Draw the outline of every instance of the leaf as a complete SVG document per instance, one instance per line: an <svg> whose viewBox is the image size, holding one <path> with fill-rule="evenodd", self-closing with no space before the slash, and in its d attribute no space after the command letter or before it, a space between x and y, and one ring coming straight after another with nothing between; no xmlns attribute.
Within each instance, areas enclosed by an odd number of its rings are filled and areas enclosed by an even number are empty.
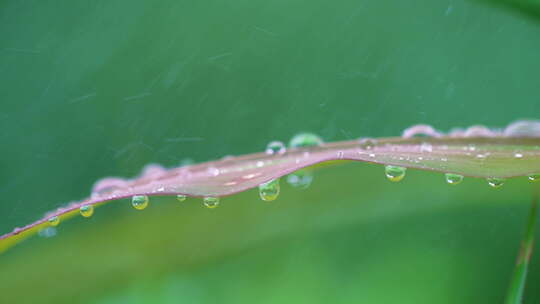
<svg viewBox="0 0 540 304"><path fill-rule="evenodd" d="M16 228L11 232L0 237L0 253L17 242L50 225L49 221L57 217L61 221L76 215L82 206L95 206L114 200L142 195L150 196L179 195L198 197L217 197L230 195L241 192L306 167L330 161L361 161L475 177L503 179L540 173L540 121L518 121L501 130L491 130L481 126L474 126L464 130L457 129L445 135L426 125L417 125L405 130L402 137L357 140L329 143L305 147L306 142L292 140L294 148L282 153L256 153L193 165L180 167L167 170L158 165L148 165L140 176L132 180L126 180L119 178L106 178L96 183L92 192L92 196L79 202L75 202L48 214L44 218L22 228ZM428 135L432 137L413 137L417 135ZM306 135L310 140L315 135Z"/></svg>

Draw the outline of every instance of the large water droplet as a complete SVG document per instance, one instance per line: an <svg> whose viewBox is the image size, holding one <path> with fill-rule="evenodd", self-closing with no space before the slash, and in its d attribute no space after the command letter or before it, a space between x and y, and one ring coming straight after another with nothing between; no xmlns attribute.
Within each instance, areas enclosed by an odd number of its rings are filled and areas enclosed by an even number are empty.
<svg viewBox="0 0 540 304"><path fill-rule="evenodd" d="M266 148L265 153L269 155L281 155L285 153L286 152L286 148L284 144L280 141L273 141L269 143Z"/></svg>
<svg viewBox="0 0 540 304"><path fill-rule="evenodd" d="M295 148L308 147L322 145L323 141L318 135L311 133L302 133L295 136L290 140L289 145L291 148Z"/></svg>
<svg viewBox="0 0 540 304"><path fill-rule="evenodd" d="M450 173L446 173L445 176L446 182L451 185L456 185L462 182L464 177L462 175Z"/></svg>
<svg viewBox="0 0 540 304"><path fill-rule="evenodd" d="M208 208L212 209L218 207L219 203L219 198L217 197L204 197L203 200L203 204Z"/></svg>
<svg viewBox="0 0 540 304"><path fill-rule="evenodd" d="M262 200L265 201L274 201L278 196L280 192L280 188L279 179L275 179L259 185L259 194Z"/></svg>
<svg viewBox="0 0 540 304"><path fill-rule="evenodd" d="M502 186L506 180L502 178L488 178L487 181L490 186L494 188L498 188Z"/></svg>
<svg viewBox="0 0 540 304"><path fill-rule="evenodd" d="M182 202L186 200L187 198L187 196L185 195L180 194L176 196L176 199L180 202Z"/></svg>
<svg viewBox="0 0 540 304"><path fill-rule="evenodd" d="M50 218L49 217L48 222L49 224L54 227L59 225L60 221L60 218L58 216L54 216Z"/></svg>
<svg viewBox="0 0 540 304"><path fill-rule="evenodd" d="M540 181L540 173L536 173L538 174L531 174L527 176L529 181L535 182Z"/></svg>
<svg viewBox="0 0 540 304"><path fill-rule="evenodd" d="M133 207L138 210L142 210L145 209L148 205L149 204L149 200L148 196L144 195L137 195L132 197L132 202L131 202Z"/></svg>
<svg viewBox="0 0 540 304"><path fill-rule="evenodd" d="M303 169L305 170L300 170L288 175L287 178L287 183L288 183L292 186L301 189L306 189L312 184L313 178L313 173L309 170L307 170Z"/></svg>
<svg viewBox="0 0 540 304"><path fill-rule="evenodd" d="M79 208L79 211L82 216L86 218L88 218L92 216L94 212L94 209L92 205L84 205Z"/></svg>
<svg viewBox="0 0 540 304"><path fill-rule="evenodd" d="M388 166L385 166L385 174L388 179L393 182L398 182L402 180L405 176L406 172L406 168L404 167L390 165L386 165Z"/></svg>
<svg viewBox="0 0 540 304"><path fill-rule="evenodd" d="M540 120L523 120L517 121L512 123L505 128L504 133L505 136L514 137L540 137Z"/></svg>

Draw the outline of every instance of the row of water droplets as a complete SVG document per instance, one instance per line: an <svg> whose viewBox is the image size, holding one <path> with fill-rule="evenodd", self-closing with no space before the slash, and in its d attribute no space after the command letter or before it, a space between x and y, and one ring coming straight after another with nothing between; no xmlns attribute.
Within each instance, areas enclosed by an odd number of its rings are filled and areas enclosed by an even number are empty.
<svg viewBox="0 0 540 304"><path fill-rule="evenodd" d="M453 129L447 135L451 137L492 137L496 136L517 137L540 137L540 121L518 121L511 124L502 130L495 130L479 125L473 126L466 129ZM302 189L308 188L313 180L313 173L308 167L287 175L287 181L290 185ZM302 133L293 137L289 143L289 148L305 148L322 145L323 140L314 133ZM403 131L402 137L406 138L419 137L440 137L445 134L428 125L415 125ZM280 179L278 178L258 185L260 199L264 201L273 201L277 199L280 193ZM391 165L386 165L384 170L388 181L397 182L403 180L406 174L406 167ZM266 146L265 154L279 156L285 154L287 149L284 143L279 141L272 141ZM143 210L149 205L149 197L145 195L134 195L131 200L132 207L138 210ZM360 148L366 152L370 152L378 144L375 139L363 138L359 140ZM445 173L444 176L447 183L451 185L460 184L464 179L463 175L452 173ZM219 197L203 197L203 205L211 209L216 208L220 201ZM87 219L94 214L94 207L90 205L84 205L79 208L80 214ZM495 188L501 187L505 182L505 178L487 178L488 185ZM106 192L118 185L109 186L110 184L125 183L121 180L111 179L102 184L109 184L108 188L98 189L98 192ZM49 226L55 227L60 223L60 219L57 215L48 219ZM432 148L430 144L424 142L421 146L421 152L431 152ZM528 179L533 182L540 181L540 173L528 175ZM177 195L177 200L183 203L188 197L184 195ZM518 158L523 158L523 153L517 150L514 155ZM489 155L480 153L475 158L484 159ZM343 158L343 151L338 151L338 158ZM469 151L475 151L475 146L469 146ZM375 153L367 153L371 157L376 157ZM309 152L305 152L305 156L309 156Z"/></svg>
<svg viewBox="0 0 540 304"><path fill-rule="evenodd" d="M280 192L280 179L278 178L258 185L259 195L262 200L269 202L277 199ZM321 138L314 134L308 133L302 133L292 138L289 144L289 148L299 148L319 145L323 142ZM300 171L290 174L287 179L288 183L296 187L304 189L310 185L313 178L311 171L305 170ZM284 143L277 141L271 141L266 148L265 153L269 155L283 155L287 149ZM131 204L134 209L139 210L143 210L148 207L150 200L147 195L134 195L131 199ZM208 196L203 198L203 205L209 209L213 209L219 206L220 198ZM94 207L90 204L79 207L79 212L83 217L88 218L94 214ZM60 221L60 216L53 216L47 220L50 227L55 227L59 225ZM93 192L104 193L110 191L115 187L101 187L98 185ZM179 202L183 202L189 197L180 194L175 197ZM115 179L108 179L102 184L121 183ZM50 231L44 230L39 234L49 237Z"/></svg>
<svg viewBox="0 0 540 304"><path fill-rule="evenodd" d="M510 124L505 129L491 129L481 125L475 125L466 129L456 128L451 130L447 135L451 137L540 137L540 121L536 120L521 120ZM425 137L440 137L445 134L439 131L429 125L419 124L406 129L402 133L402 138ZM405 177L406 167L387 165L385 168L385 173L388 179L395 182L401 181ZM445 179L448 184L455 185L460 184L464 179L463 175L452 173L445 173ZM506 179L493 177L486 179L488 184L492 187L496 188L500 187L505 183ZM362 139L360 145L370 149L375 145L375 141L370 139ZM432 146L428 143L421 143L421 152L432 152ZM531 182L540 181L540 173L536 174L531 174L527 176ZM524 156L523 151L518 150L514 152L514 157L521 160ZM480 160L486 159L490 153L478 153L475 157ZM469 145L466 150L473 151L477 150L475 145ZM370 154L372 158L376 154ZM446 161L446 159L441 160Z"/></svg>

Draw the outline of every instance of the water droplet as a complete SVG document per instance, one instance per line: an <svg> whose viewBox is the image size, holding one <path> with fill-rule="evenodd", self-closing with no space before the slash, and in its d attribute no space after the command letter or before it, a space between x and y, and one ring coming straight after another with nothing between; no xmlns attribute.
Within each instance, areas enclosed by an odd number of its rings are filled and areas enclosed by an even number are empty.
<svg viewBox="0 0 540 304"><path fill-rule="evenodd" d="M148 196L144 195L137 195L132 197L132 205L135 209L139 210L143 210L144 209L148 206L149 202L149 200Z"/></svg>
<svg viewBox="0 0 540 304"><path fill-rule="evenodd" d="M49 224L54 227L59 225L60 221L60 218L58 216L54 216L50 218L49 217L48 222Z"/></svg>
<svg viewBox="0 0 540 304"><path fill-rule="evenodd" d="M209 167L207 170L208 173L213 176L218 176L220 174L220 170L218 168L214 167Z"/></svg>
<svg viewBox="0 0 540 304"><path fill-rule="evenodd" d="M426 137L440 137L441 133L435 130L432 126L428 125L420 124L421 125L416 125L408 128L403 131L402 136L402 137L406 138L419 137L421 136Z"/></svg>
<svg viewBox="0 0 540 304"><path fill-rule="evenodd" d="M502 186L504 184L505 180L506 179L500 178L488 178L487 181L490 186L494 188L498 188Z"/></svg>
<svg viewBox="0 0 540 304"><path fill-rule="evenodd" d="M540 120L523 120L517 121L512 123L505 128L504 133L505 136L514 137L540 137Z"/></svg>
<svg viewBox="0 0 540 304"><path fill-rule="evenodd" d="M41 228L38 232L38 235L41 237L49 238L50 237L54 237L57 233L57 229L54 227L46 227L42 229Z"/></svg>
<svg viewBox="0 0 540 304"><path fill-rule="evenodd" d="M465 130L464 135L466 137L491 137L496 135L496 132L495 132L484 126L480 125L475 125L470 127Z"/></svg>
<svg viewBox="0 0 540 304"><path fill-rule="evenodd" d="M523 153L521 152L516 152L515 151L514 156L516 159L520 159L523 158Z"/></svg>
<svg viewBox="0 0 540 304"><path fill-rule="evenodd" d="M269 155L281 155L285 153L286 152L286 148L284 144L280 141L273 141L269 143L266 148L265 153Z"/></svg>
<svg viewBox="0 0 540 304"><path fill-rule="evenodd" d="M88 218L92 216L94 212L94 209L92 205L84 205L79 208L80 213L83 217Z"/></svg>
<svg viewBox="0 0 540 304"><path fill-rule="evenodd" d="M529 180L530 181L535 182L540 181L540 173L535 173L537 174L531 174L527 176Z"/></svg>
<svg viewBox="0 0 540 304"><path fill-rule="evenodd" d="M259 185L259 194L262 200L265 201L274 201L278 196L280 192L280 188L279 179L275 179Z"/></svg>
<svg viewBox="0 0 540 304"><path fill-rule="evenodd" d="M480 153L476 155L477 160L478 159L481 159L482 160L486 158L488 156L485 154Z"/></svg>
<svg viewBox="0 0 540 304"><path fill-rule="evenodd" d="M446 173L445 176L446 182L451 185L456 185L462 182L464 177L462 175L450 173Z"/></svg>
<svg viewBox="0 0 540 304"><path fill-rule="evenodd" d="M302 133L295 136L290 140L289 145L291 148L295 148L308 147L322 145L323 141L318 135L311 133Z"/></svg>
<svg viewBox="0 0 540 304"><path fill-rule="evenodd" d="M386 176L390 181L397 182L401 181L405 176L406 172L406 168L404 167L390 165L386 165L388 166L385 166L385 172Z"/></svg>
<svg viewBox="0 0 540 304"><path fill-rule="evenodd" d="M433 148L431 144L426 142L423 142L420 146L420 152L432 152Z"/></svg>
<svg viewBox="0 0 540 304"><path fill-rule="evenodd" d="M344 152L342 151L338 151L337 154L338 159L343 159L344 157Z"/></svg>
<svg viewBox="0 0 540 304"><path fill-rule="evenodd" d="M176 199L180 202L182 202L186 200L187 198L187 196L185 195L180 194L176 196Z"/></svg>
<svg viewBox="0 0 540 304"><path fill-rule="evenodd" d="M311 171L307 170L299 170L287 176L287 183L296 188L303 189L307 189L311 184L313 180L313 175Z"/></svg>
<svg viewBox="0 0 540 304"><path fill-rule="evenodd" d="M208 208L212 209L218 207L219 203L219 198L217 197L204 197L203 200L203 204Z"/></svg>
<svg viewBox="0 0 540 304"><path fill-rule="evenodd" d="M362 138L359 140L360 148L366 150L370 150L374 148L376 144L376 140L369 138Z"/></svg>

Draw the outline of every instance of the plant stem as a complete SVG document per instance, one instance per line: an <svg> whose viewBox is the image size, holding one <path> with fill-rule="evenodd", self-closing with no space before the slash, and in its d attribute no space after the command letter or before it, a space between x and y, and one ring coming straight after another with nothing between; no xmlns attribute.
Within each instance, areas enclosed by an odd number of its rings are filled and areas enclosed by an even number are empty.
<svg viewBox="0 0 540 304"><path fill-rule="evenodd" d="M536 217L538 201L538 188L536 188L533 195L530 212L525 235L521 243L520 251L517 260L513 275L506 299L505 304L521 304L524 292L528 267L534 245L534 233L536 222Z"/></svg>

